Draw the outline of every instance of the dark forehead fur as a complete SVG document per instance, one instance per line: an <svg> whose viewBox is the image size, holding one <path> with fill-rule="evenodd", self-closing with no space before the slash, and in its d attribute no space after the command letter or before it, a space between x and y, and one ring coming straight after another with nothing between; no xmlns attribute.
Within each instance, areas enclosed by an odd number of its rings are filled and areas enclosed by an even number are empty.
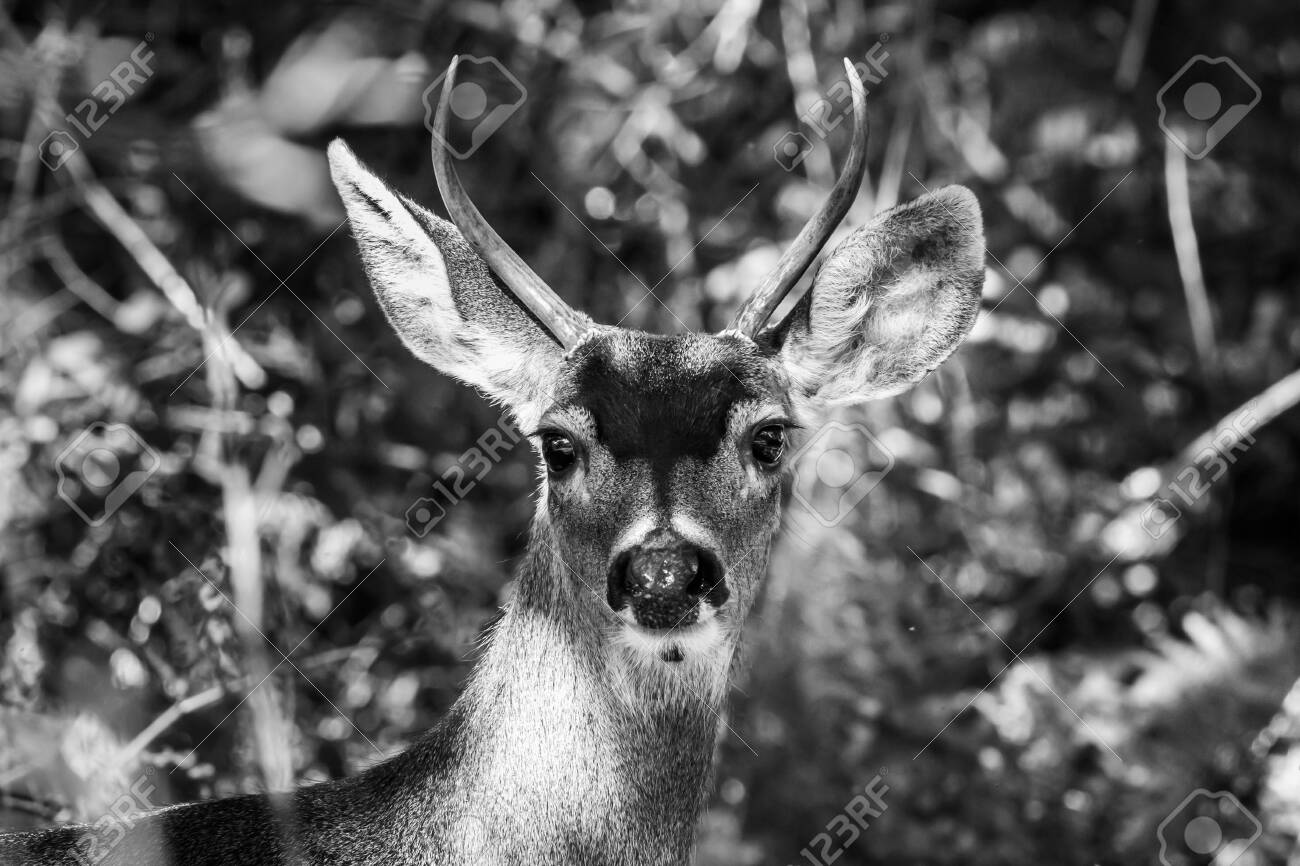
<svg viewBox="0 0 1300 866"><path fill-rule="evenodd" d="M588 341L573 357L573 373L566 378L568 387L558 404L582 406L595 418L598 437L616 459L638 457L653 460L673 459L684 455L706 460L716 452L726 432L728 414L737 402L765 396L781 399L775 365L753 344L739 337L698 335L662 336L623 330Z"/></svg>

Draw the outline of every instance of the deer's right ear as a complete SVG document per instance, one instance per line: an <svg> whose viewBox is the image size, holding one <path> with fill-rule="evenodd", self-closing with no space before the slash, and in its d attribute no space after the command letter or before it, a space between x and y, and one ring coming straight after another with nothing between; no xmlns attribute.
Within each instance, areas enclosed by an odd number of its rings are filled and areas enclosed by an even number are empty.
<svg viewBox="0 0 1300 866"><path fill-rule="evenodd" d="M362 164L342 141L337 139L327 148L331 175L345 205L365 270L388 320L415 355L445 373L477 387L490 398L509 405L525 424L543 409L563 355L561 348L508 294L455 226L389 188Z"/></svg>

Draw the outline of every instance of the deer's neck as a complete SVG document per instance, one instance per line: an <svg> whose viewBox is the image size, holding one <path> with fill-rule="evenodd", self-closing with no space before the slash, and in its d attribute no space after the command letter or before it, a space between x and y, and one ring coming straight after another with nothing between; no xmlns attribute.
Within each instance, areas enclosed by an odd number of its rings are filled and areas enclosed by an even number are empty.
<svg viewBox="0 0 1300 866"><path fill-rule="evenodd" d="M546 544L534 546L523 565L515 598L504 616L453 715L458 756L455 789L446 795L492 831L486 849L541 855L546 862L617 863L684 863L688 858L697 819L703 806L729 659L692 660L679 664L635 657L615 639L617 625Z"/></svg>

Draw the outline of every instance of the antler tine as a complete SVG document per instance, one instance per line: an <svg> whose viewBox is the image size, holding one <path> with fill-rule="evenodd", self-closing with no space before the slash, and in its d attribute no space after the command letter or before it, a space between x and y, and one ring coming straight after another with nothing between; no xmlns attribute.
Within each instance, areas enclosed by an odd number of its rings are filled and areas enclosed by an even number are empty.
<svg viewBox="0 0 1300 866"><path fill-rule="evenodd" d="M868 126L865 88L855 68L846 57L844 63L852 95L854 122L852 144L844 166L831 193L818 211L803 228L771 272L764 279L747 302L738 311L729 329L755 336L765 324L776 308L811 264L849 209L860 187L864 175Z"/></svg>
<svg viewBox="0 0 1300 866"><path fill-rule="evenodd" d="M433 149L433 166L438 187L452 220L466 239L502 281L511 293L519 300L566 351L574 347L589 327L589 322L561 299L509 246L491 227L471 200L458 179L447 144L447 113L459 58L452 59L446 74L436 113Z"/></svg>

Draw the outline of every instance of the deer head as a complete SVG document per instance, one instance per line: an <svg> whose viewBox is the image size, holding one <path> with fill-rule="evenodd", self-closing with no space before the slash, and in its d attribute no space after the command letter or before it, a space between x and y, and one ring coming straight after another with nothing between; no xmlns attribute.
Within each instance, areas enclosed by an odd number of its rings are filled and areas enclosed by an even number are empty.
<svg viewBox="0 0 1300 866"><path fill-rule="evenodd" d="M976 199L964 187L948 187L881 214L846 238L822 263L808 292L779 322L770 318L847 212L864 176L867 121L864 89L851 64L845 63L855 104L853 140L847 162L830 196L728 327L718 334L662 336L596 324L570 307L499 238L467 197L445 148L435 142L433 158L437 182L452 222L442 220L380 181L338 140L329 147L330 165L380 305L403 341L420 358L510 407L538 451L541 482L532 545L548 547L566 566L561 575L522 574L519 594L560 603L608 650L668 662L711 656L729 657L766 566L766 551L779 522L781 479L794 429L811 424L827 407L896 394L915 384L951 354L975 322L983 278L982 222ZM442 141L456 68L453 60L435 119Z"/></svg>

